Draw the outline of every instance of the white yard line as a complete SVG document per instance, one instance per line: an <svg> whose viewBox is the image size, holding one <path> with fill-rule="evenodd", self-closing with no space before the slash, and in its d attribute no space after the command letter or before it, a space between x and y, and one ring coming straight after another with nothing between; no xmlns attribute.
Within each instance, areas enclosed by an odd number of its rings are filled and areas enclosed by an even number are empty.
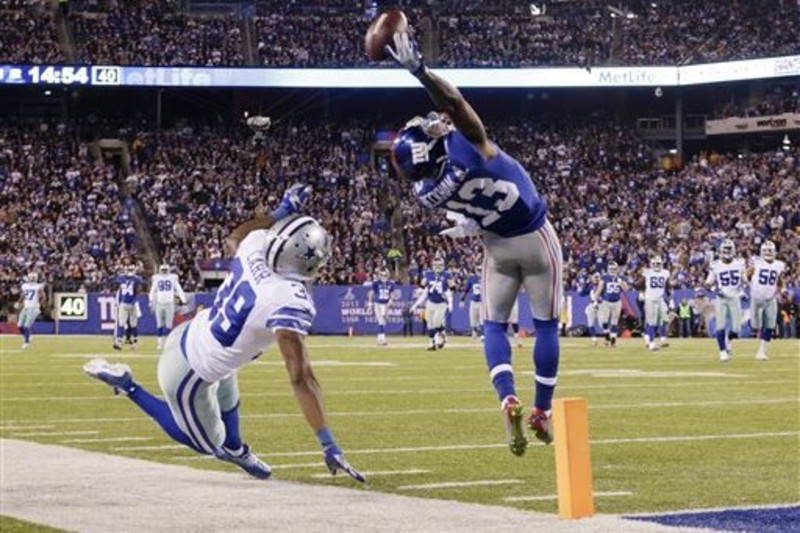
<svg viewBox="0 0 800 533"><path fill-rule="evenodd" d="M104 443L109 442L125 442L148 441L153 439L150 437L111 437L107 438L98 438L94 439L90 438L72 439L63 440L58 443L62 444Z"/></svg>
<svg viewBox="0 0 800 533"><path fill-rule="evenodd" d="M431 472L430 470L418 469L410 469L406 470L376 471L364 471L360 472L367 478L376 477L393 476L414 475L427 474ZM313 474L309 477L316 479L327 479L331 477L331 473L321 473L319 474Z"/></svg>
<svg viewBox="0 0 800 533"><path fill-rule="evenodd" d="M109 449L112 451L149 451L172 450L176 450L187 449L186 446L178 444L173 444L171 445L161 445L139 446L131 446L115 447ZM207 457L205 456L199 456L202 457Z"/></svg>
<svg viewBox="0 0 800 533"><path fill-rule="evenodd" d="M425 484L407 485L397 487L398 490L433 490L457 488L465 488L479 486L515 485L524 483L524 480L514 479L506 479L502 480L483 480L456 482L445 482Z"/></svg>
<svg viewBox="0 0 800 533"><path fill-rule="evenodd" d="M529 496L515 496L507 497L503 499L506 502L514 503L515 502L544 501L556 501L559 497L555 494L551 495ZM592 494L596 497L624 497L633 495L633 492L623 491L596 491Z"/></svg>
<svg viewBox="0 0 800 533"><path fill-rule="evenodd" d="M57 426L53 425L10 425L4 426L0 425L0 431L4 430L6 431L29 430L53 429Z"/></svg>
<svg viewBox="0 0 800 533"><path fill-rule="evenodd" d="M674 408L737 405L772 405L786 403L800 403L800 398L785 398L750 400L724 400L689 402L656 402L589 405L590 410L617 409L657 408ZM475 407L473 408L429 409L394 410L330 412L326 414L331 417L407 416L411 415L484 413L499 412L497 407ZM143 415L132 417L118 417L57 419L31 420L26 422L49 422L61 424L116 423L137 422L151 424L150 419ZM249 414L242 415L241 419L270 419L299 418L303 415L295 411L288 413L271 413ZM55 426L35 426L25 427L21 426L16 429L49 429ZM0 426L0 430L16 428Z"/></svg>
<svg viewBox="0 0 800 533"><path fill-rule="evenodd" d="M10 436L14 438L31 437L47 437L64 436L87 435L95 435L101 432L94 430L87 430L85 431L74 431L52 432L43 432L21 433L15 433Z"/></svg>

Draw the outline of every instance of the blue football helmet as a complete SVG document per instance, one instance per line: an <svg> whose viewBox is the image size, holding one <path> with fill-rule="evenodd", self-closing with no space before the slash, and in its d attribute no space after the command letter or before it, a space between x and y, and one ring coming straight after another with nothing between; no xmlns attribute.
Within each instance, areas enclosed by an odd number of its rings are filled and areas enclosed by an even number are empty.
<svg viewBox="0 0 800 533"><path fill-rule="evenodd" d="M414 181L438 178L443 172L448 159L444 140L444 136L450 129L436 113L431 113L427 118L418 117L410 121L398 134L393 144L392 151L392 161L395 168L402 177Z"/></svg>

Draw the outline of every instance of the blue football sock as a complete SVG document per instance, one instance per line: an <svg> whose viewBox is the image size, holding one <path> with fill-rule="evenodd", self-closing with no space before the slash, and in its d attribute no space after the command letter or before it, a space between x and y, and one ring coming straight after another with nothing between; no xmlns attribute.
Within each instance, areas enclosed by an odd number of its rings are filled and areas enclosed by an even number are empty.
<svg viewBox="0 0 800 533"><path fill-rule="evenodd" d="M385 325L380 325L379 323L378 329L380 334L385 334Z"/></svg>
<svg viewBox="0 0 800 533"><path fill-rule="evenodd" d="M512 323L511 325L512 331L516 334L518 334L520 329L518 323Z"/></svg>
<svg viewBox="0 0 800 533"><path fill-rule="evenodd" d="M724 351L727 349L726 340L726 333L724 329L717 329L716 338L720 351Z"/></svg>
<svg viewBox="0 0 800 533"><path fill-rule="evenodd" d="M659 329L660 329L660 336L663 337L667 337L667 329L666 325L662 324Z"/></svg>
<svg viewBox="0 0 800 533"><path fill-rule="evenodd" d="M485 321L484 325L485 339L484 348L486 360L492 382L501 401L507 396L516 395L513 371L511 364L512 352L506 333L509 324L489 321Z"/></svg>
<svg viewBox="0 0 800 533"><path fill-rule="evenodd" d="M230 450L239 450L242 446L242 440L240 435L239 418L239 405L238 401L235 407L225 412L220 413L226 432L225 439L223 445L226 448Z"/></svg>
<svg viewBox="0 0 800 533"><path fill-rule="evenodd" d="M128 391L128 398L150 417L174 440L200 453L206 454L205 452L197 448L192 441L180 428L177 424L167 403L163 400L151 394L140 385L136 384Z"/></svg>
<svg viewBox="0 0 800 533"><path fill-rule="evenodd" d="M125 333L124 329L121 325L116 328L116 333L115 342L121 341Z"/></svg>
<svg viewBox="0 0 800 533"><path fill-rule="evenodd" d="M766 342L770 342L771 339L773 334L773 330L771 329L766 328L762 328L760 334L760 339L765 341Z"/></svg>
<svg viewBox="0 0 800 533"><path fill-rule="evenodd" d="M646 330L646 334L648 338L648 342L653 342L654 340L654 326L648 325L647 325L645 329Z"/></svg>
<svg viewBox="0 0 800 533"><path fill-rule="evenodd" d="M130 330L131 337L135 342L138 338L138 327L131 327Z"/></svg>
<svg viewBox="0 0 800 533"><path fill-rule="evenodd" d="M610 327L610 331L612 335L613 336L617 336L618 332L618 326L613 325Z"/></svg>
<svg viewBox="0 0 800 533"><path fill-rule="evenodd" d="M536 336L533 355L535 368L536 391L534 404L536 408L545 411L550 410L552 406L552 398L556 384L560 353L558 330L558 320L540 320L534 319L534 324L536 331Z"/></svg>

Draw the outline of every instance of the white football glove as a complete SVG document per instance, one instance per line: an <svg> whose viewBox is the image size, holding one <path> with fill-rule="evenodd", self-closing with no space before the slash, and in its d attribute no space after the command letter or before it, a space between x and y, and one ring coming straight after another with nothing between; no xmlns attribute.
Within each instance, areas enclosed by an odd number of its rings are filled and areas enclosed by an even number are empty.
<svg viewBox="0 0 800 533"><path fill-rule="evenodd" d="M441 231L439 234L448 237L455 239L476 236L480 234L481 229L477 222L471 219L465 218L463 221L454 226Z"/></svg>
<svg viewBox="0 0 800 533"><path fill-rule="evenodd" d="M424 68L423 59L416 42L410 37L408 31L404 32L398 32L393 35L394 49L389 45L385 45L385 51L394 58L394 60L414 75L418 75Z"/></svg>

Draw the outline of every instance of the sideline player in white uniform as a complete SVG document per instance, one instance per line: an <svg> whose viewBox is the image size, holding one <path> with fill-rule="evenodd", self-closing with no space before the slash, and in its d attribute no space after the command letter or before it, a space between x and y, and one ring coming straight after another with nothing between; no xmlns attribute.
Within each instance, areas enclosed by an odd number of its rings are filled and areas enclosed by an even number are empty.
<svg viewBox="0 0 800 533"><path fill-rule="evenodd" d="M383 268L378 271L377 279L373 281L370 292L368 294L368 308L371 308L374 312L378 326L377 345L382 346L387 346L386 333L387 316L391 303L391 296L395 288L395 282L390 279L390 273L387 268Z"/></svg>
<svg viewBox="0 0 800 533"><path fill-rule="evenodd" d="M650 267L642 271L645 282L644 307L645 309L646 339L649 350L655 351L666 344L666 338L662 333L660 345L656 343L656 336L659 329L667 320L667 306L664 301L670 286L670 272L664 269L661 257L656 256L650 259Z"/></svg>
<svg viewBox="0 0 800 533"><path fill-rule="evenodd" d="M522 165L490 140L479 116L455 86L426 68L418 46L407 31L394 33L392 46L386 46L386 52L418 79L435 105L447 118L437 113L412 119L398 133L392 146L392 162L399 178L412 182L417 199L424 207L456 212L466 217L463 222L441 232L450 237L481 235L484 246L484 282L483 289L485 353L490 378L500 401L510 451L519 456L526 452L527 438L522 427L525 411L516 393L512 363L512 350L507 335L509 314L522 285L527 294L537 335L533 353L536 389L528 426L537 438L547 443L552 441L550 414L560 354L558 333L563 291L562 252L559 240L547 217L547 203Z"/></svg>
<svg viewBox="0 0 800 533"><path fill-rule="evenodd" d="M19 305L20 309L18 320L18 327L23 337L23 342L22 349L26 349L30 346L32 330L36 320L41 311L41 307L45 300L44 284L38 282L38 275L34 272L28 274L21 286L21 296Z"/></svg>
<svg viewBox="0 0 800 533"><path fill-rule="evenodd" d="M156 317L157 339L157 347L160 351L163 347L163 340L171 331L174 319L176 299L181 306L187 303L186 296L181 286L177 275L170 272L170 266L166 264L161 264L158 272L152 276L149 297L150 308Z"/></svg>
<svg viewBox="0 0 800 533"><path fill-rule="evenodd" d="M129 367L123 364L112 365L102 360L94 360L84 365L85 372L123 393L161 426L170 437L196 451L236 464L254 477L267 479L272 470L254 454L240 436L237 372L276 342L284 359L294 393L308 424L315 432L323 451L325 463L332 474L343 471L362 483L366 479L348 464L327 425L320 386L313 372L304 341L316 312L307 286L331 255L330 235L313 219L306 216L290 216L299 210L311 190L297 184L286 192L279 208L269 215L256 218L239 226L227 240L228 247L236 249L230 272L217 293L213 306L200 312L193 320L183 323L170 334L158 364L158 380L166 400L153 396L134 380Z"/></svg>
<svg viewBox="0 0 800 533"><path fill-rule="evenodd" d="M465 301L469 300L469 319L471 331L471 337L483 339L483 318L481 315L481 295L483 270L481 265L477 265L475 272L467 278L463 294L460 303L460 307L464 305Z"/></svg>
<svg viewBox="0 0 800 533"><path fill-rule="evenodd" d="M447 312L452 312L454 282L450 272L446 270L445 261L437 256L432 262L432 270L426 271L422 280L422 285L425 291L411 307L412 314L426 300L425 315L430 345L427 349L431 351L444 348L446 343L445 322Z"/></svg>
<svg viewBox="0 0 800 533"><path fill-rule="evenodd" d="M759 330L760 343L756 356L757 361L768 361L767 349L777 325L778 309L777 300L778 294L784 289L784 283L781 276L786 267L783 261L776 259L776 247L772 241L765 241L760 248L760 257L756 257L747 271L747 276L750 281L750 292L751 304L750 311L752 328Z"/></svg>
<svg viewBox="0 0 800 533"><path fill-rule="evenodd" d="M742 287L745 277L745 263L743 259L735 257L736 251L734 241L727 239L721 243L719 250L719 259L713 261L705 285L716 294L715 307L716 337L720 352L720 361L727 362L731 356L731 340L739 337L741 322L741 303Z"/></svg>
<svg viewBox="0 0 800 533"><path fill-rule="evenodd" d="M593 346L597 346L598 342L599 334L602 330L599 314L600 300L596 293L601 281L601 277L599 273L595 273L585 287L580 291L580 295L585 296L588 294L590 301L586 307L585 312L587 319L587 324Z"/></svg>

